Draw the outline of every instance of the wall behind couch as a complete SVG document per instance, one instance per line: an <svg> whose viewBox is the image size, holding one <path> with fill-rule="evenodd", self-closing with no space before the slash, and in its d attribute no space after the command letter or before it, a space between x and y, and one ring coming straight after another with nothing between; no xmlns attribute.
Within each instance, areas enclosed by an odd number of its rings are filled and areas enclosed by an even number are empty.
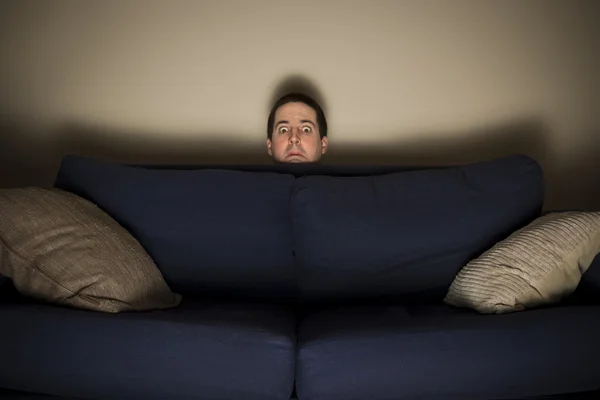
<svg viewBox="0 0 600 400"><path fill-rule="evenodd" d="M376 0L371 2L344 0L290 2L253 0L143 1L52 1L17 0L0 2L0 187L51 184L62 154L73 152L112 160L138 162L268 162L264 144L269 102L285 80L308 81L324 100L329 119L331 151L325 162L429 164L470 162L516 152L530 155L542 163L548 183L547 208L600 208L600 192L598 181L600 142L600 27L600 2L586 1Z"/></svg>

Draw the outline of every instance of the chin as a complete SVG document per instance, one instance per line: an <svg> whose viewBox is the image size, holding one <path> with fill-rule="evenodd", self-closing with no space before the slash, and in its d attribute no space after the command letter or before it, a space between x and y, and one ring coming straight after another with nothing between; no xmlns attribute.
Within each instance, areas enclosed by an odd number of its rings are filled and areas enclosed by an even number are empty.
<svg viewBox="0 0 600 400"><path fill-rule="evenodd" d="M312 160L304 156L298 155L293 155L295 156L291 156L285 157L287 156L279 157L273 157L273 160L277 163L285 163L289 164L294 163L294 164L299 163L303 163L307 164L312 163L316 163L320 161L318 160Z"/></svg>

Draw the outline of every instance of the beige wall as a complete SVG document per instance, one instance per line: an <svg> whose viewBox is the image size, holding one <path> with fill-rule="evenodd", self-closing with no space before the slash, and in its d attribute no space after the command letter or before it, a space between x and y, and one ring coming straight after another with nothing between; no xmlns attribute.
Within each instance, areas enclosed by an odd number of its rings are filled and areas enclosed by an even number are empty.
<svg viewBox="0 0 600 400"><path fill-rule="evenodd" d="M548 180L547 207L583 207L600 209L600 189L594 173L599 171L600 133L600 78L599 1L514 1L468 0L283 1L32 1L16 0L0 2L0 147L0 186L50 184L62 153L73 152L115 160L176 162L229 161L266 162L265 123L270 101L283 79L296 75L311 82L324 98L330 125L331 153L326 162L432 163L467 162L517 152L531 155L542 163Z"/></svg>

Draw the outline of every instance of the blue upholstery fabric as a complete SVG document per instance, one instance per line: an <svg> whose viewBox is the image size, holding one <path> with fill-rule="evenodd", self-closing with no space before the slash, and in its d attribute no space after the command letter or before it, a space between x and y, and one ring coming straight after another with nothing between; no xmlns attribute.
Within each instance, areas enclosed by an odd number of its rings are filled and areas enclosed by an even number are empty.
<svg viewBox="0 0 600 400"><path fill-rule="evenodd" d="M108 163L76 156L68 156L61 165L55 187L70 191L90 200L106 211L137 238L157 264L172 290L185 295L196 294L201 296L220 295L256 298L265 297L272 299L294 297L294 278L293 238L290 215L289 202L294 177L286 174L209 169L201 170L156 170Z"/></svg>
<svg viewBox="0 0 600 400"><path fill-rule="evenodd" d="M517 156L457 167L374 167L302 165L148 168L129 167L75 156L64 158L55 186L92 200L133 233L153 257L172 289L185 295L180 308L146 313L104 314L46 305L0 290L0 388L93 399L290 399L295 376L300 400L431 398L451 399L525 397L549 393L600 389L600 307L586 302L501 316L486 316L441 305L399 306L367 305L301 310L300 319L287 308L232 300L228 303L205 297L212 295L263 297L273 300L294 295L297 279L305 298L359 299L384 295L423 294L439 303L457 272L465 263L540 214L543 198L543 178L539 165L530 158ZM584 277L580 288L599 287L600 257ZM205 298L201 301L191 299L190 293Z"/></svg>
<svg viewBox="0 0 600 400"><path fill-rule="evenodd" d="M533 159L523 156L512 156L464 166L356 177L307 176L296 178L292 200L292 213L296 255L298 263L297 282L305 299L334 299L397 295L416 295L441 299L455 275L467 262L540 214L544 196L544 182L541 168Z"/></svg>
<svg viewBox="0 0 600 400"><path fill-rule="evenodd" d="M600 306L558 307L526 311L513 314L488 316L438 305L436 306L402 307L381 306L328 309L310 314L300 325L298 334L299 348L297 371L297 392L301 400L382 400L407 398L430 399L489 399L514 398L600 389Z"/></svg>
<svg viewBox="0 0 600 400"><path fill-rule="evenodd" d="M166 312L153 312L118 314L103 314L39 304L22 300L0 303L0 355L0 388L92 399L222 399L289 400L293 390L295 361L295 321L291 312L279 307L255 304L199 303L184 301L180 307Z"/></svg>
<svg viewBox="0 0 600 400"><path fill-rule="evenodd" d="M589 304L600 305L600 253L594 259L587 271L583 275L574 293L568 298L565 300L570 304Z"/></svg>
<svg viewBox="0 0 600 400"><path fill-rule="evenodd" d="M582 277L580 284L583 284L591 290L593 290L597 295L600 299L600 254L594 258L592 263L586 272Z"/></svg>

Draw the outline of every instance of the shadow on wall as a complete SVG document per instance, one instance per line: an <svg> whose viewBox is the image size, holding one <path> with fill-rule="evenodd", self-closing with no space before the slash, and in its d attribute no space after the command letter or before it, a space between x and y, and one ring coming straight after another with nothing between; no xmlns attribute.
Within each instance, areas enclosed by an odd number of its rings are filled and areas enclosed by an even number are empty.
<svg viewBox="0 0 600 400"><path fill-rule="evenodd" d="M27 119L10 117L0 114L0 188L24 186L30 185L47 186L52 182L59 164L61 155L57 146L60 135L58 131L50 130Z"/></svg>
<svg viewBox="0 0 600 400"><path fill-rule="evenodd" d="M253 147L223 140L217 133L201 133L195 138L190 137L174 139L169 133L120 131L79 124L69 124L45 133L32 127L4 120L0 140L0 187L11 187L28 185L51 186L62 158L65 154L76 154L114 162L140 164L179 164L183 165L204 164L271 164L262 140ZM431 135L423 135L424 139L417 142L400 141L378 146L367 146L335 145L335 138L330 139L333 145L323 159L324 164L363 164L432 165L469 163L516 153L529 155L540 162L546 171L553 161L544 141L545 136L542 124L533 120L521 120L479 131L445 135L446 139L427 139Z"/></svg>
<svg viewBox="0 0 600 400"><path fill-rule="evenodd" d="M268 104L269 108L267 111L267 116L270 111L270 105L274 104L278 99L289 93L300 92L313 98L319 104L325 115L328 115L328 105L326 99L316 85L307 78L299 74L295 74L285 78L279 85L277 85L272 95Z"/></svg>
<svg viewBox="0 0 600 400"><path fill-rule="evenodd" d="M263 139L254 146L225 141L215 132L201 132L195 137L176 139L168 132L124 132L78 123L66 124L53 131L46 131L23 120L5 118L0 121L0 187L12 187L32 185L47 187L52 185L62 157L67 154L76 154L116 162L140 164L270 164ZM558 165L556 156L547 145L547 131L542 121L532 118L522 118L476 131L444 133L422 135L423 140L399 142L368 146L337 145L335 136L330 138L330 151L323 159L323 163L330 164L444 165L469 163L517 153L527 155L535 159L542 165L547 180L547 209L570 208L600 209L600 192L592 173L599 170L596 156L600 150L600 143L589 147L585 154L580 154L567 165ZM301 77L294 77L276 88L273 99L292 90L308 92L324 105L324 100L317 90ZM580 183L576 183L579 177L588 177Z"/></svg>
<svg viewBox="0 0 600 400"><path fill-rule="evenodd" d="M547 180L554 182L553 186L548 189L550 199L547 208L569 208L567 207L596 211L600 211L600 180L597 175L600 170L600 131L592 131L588 134L579 136L589 138L582 150L569 155L564 164L560 166L550 165L545 175ZM551 201L557 201L556 205L552 204Z"/></svg>

